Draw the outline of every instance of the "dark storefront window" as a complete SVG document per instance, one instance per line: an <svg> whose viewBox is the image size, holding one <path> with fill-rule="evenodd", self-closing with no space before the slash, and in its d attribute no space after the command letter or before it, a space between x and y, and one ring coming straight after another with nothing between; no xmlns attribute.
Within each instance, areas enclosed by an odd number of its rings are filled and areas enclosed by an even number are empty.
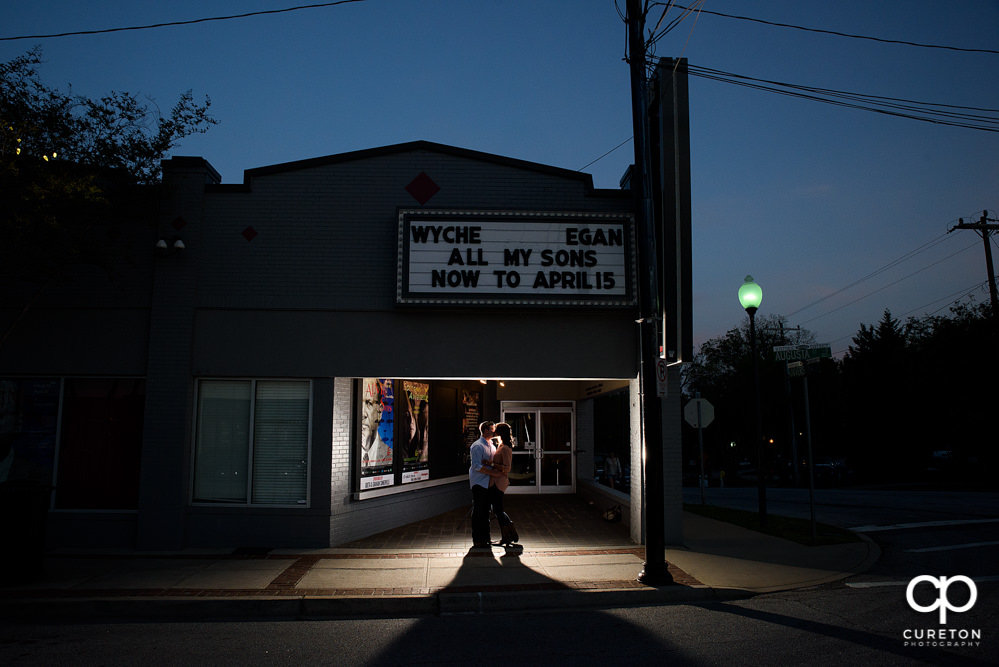
<svg viewBox="0 0 999 667"><path fill-rule="evenodd" d="M619 391L597 397L594 402L594 439L595 443L594 464L594 481L626 493L630 492L630 394L626 391Z"/></svg>
<svg viewBox="0 0 999 667"><path fill-rule="evenodd" d="M478 437L477 428L480 410L481 392L461 387L462 383L404 379L364 378L359 380L358 449L359 473L359 491L367 491L449 478L467 473L467 453L469 444Z"/></svg>
<svg viewBox="0 0 999 667"><path fill-rule="evenodd" d="M222 380L203 380L199 384L197 433L195 447L194 502L209 503L307 506L311 405L311 383L307 381Z"/></svg>
<svg viewBox="0 0 999 667"><path fill-rule="evenodd" d="M53 480L60 386L60 380L56 378L35 379L3 378L0 382L0 481L15 480L27 480L49 485Z"/></svg>
<svg viewBox="0 0 999 667"><path fill-rule="evenodd" d="M66 379L63 400L63 414L56 485L55 507L61 509L137 509L138 501L145 393L145 379L98 378L94 379Z"/></svg>
<svg viewBox="0 0 999 667"><path fill-rule="evenodd" d="M112 510L132 510L137 509L146 380L139 378L0 378L0 480L28 480L55 487L54 506L58 509Z"/></svg>

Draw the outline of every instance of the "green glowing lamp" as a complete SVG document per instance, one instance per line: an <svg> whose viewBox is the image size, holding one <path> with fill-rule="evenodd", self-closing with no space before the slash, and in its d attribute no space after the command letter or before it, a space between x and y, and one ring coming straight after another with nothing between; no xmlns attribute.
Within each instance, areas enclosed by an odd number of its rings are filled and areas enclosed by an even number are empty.
<svg viewBox="0 0 999 667"><path fill-rule="evenodd" d="M762 288L755 282L752 277L747 275L744 282L739 289L738 294L739 300L742 306L750 315L754 314L760 305L762 300Z"/></svg>

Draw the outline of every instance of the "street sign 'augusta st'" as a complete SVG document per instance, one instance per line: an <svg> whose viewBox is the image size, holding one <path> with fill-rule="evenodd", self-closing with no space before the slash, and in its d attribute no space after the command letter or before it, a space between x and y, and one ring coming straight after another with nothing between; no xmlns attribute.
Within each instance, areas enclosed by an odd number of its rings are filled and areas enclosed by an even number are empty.
<svg viewBox="0 0 999 667"><path fill-rule="evenodd" d="M814 344L810 345L799 345L773 346L774 361L801 361L810 359L825 358L831 358L831 346L827 344Z"/></svg>

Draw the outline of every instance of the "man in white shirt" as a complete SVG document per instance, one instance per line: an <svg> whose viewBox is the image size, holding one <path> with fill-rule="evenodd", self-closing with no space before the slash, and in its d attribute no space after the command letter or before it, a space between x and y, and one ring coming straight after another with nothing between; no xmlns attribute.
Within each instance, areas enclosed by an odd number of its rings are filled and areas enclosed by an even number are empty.
<svg viewBox="0 0 999 667"><path fill-rule="evenodd" d="M484 469L484 465L491 462L495 449L491 441L494 434L495 426L494 422L484 420L479 427L481 437L473 443L470 449L471 463L469 471L469 478L473 502L471 521L473 543L473 547L489 547L490 538L489 531L489 499L488 490L491 477Z"/></svg>

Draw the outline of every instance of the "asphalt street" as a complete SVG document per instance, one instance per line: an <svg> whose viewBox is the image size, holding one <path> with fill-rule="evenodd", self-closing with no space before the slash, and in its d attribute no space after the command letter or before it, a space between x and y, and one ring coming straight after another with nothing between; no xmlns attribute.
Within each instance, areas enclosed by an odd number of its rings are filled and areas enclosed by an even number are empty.
<svg viewBox="0 0 999 667"><path fill-rule="evenodd" d="M937 646L905 638L907 632L936 626L909 609L897 590L851 588L840 585L758 596L748 600L614 609L488 614L465 614L396 619L346 619L286 622L146 623L0 626L5 665L194 665L392 665L407 664L550 665L554 664L597 665L673 664L684 665L826 665L863 664L900 665L995 664L999 618L999 584L981 585L975 619L959 626L985 634L977 644Z"/></svg>

